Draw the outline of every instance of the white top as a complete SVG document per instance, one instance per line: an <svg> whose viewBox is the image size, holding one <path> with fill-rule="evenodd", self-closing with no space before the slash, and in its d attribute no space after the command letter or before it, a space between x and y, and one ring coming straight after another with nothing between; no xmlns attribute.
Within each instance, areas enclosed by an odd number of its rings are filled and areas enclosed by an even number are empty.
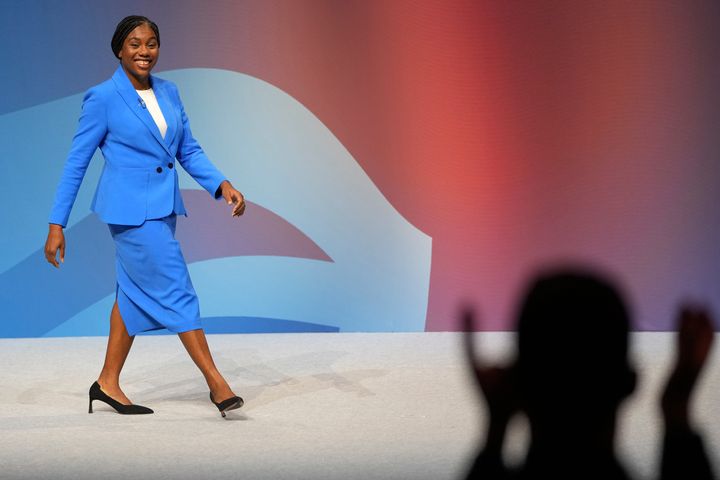
<svg viewBox="0 0 720 480"><path fill-rule="evenodd" d="M163 138L164 138L167 130L167 125L152 88L144 90L136 90L142 99L145 106L148 110L156 124Z"/></svg>

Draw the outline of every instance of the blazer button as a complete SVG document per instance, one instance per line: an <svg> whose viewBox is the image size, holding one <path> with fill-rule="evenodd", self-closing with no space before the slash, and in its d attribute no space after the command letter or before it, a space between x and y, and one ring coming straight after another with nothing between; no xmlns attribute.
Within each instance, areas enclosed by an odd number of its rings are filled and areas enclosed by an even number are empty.
<svg viewBox="0 0 720 480"><path fill-rule="evenodd" d="M173 167L173 163L168 163L167 165L169 169L172 169Z"/></svg>
<svg viewBox="0 0 720 480"><path fill-rule="evenodd" d="M162 167L157 167L156 170L159 174L160 173L162 172Z"/></svg>

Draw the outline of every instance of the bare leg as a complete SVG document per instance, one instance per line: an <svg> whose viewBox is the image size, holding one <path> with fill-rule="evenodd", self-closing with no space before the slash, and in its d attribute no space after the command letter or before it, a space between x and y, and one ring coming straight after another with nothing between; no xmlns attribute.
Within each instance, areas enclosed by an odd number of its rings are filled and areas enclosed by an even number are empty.
<svg viewBox="0 0 720 480"><path fill-rule="evenodd" d="M220 402L235 395L224 378L220 373L214 363L207 342L203 329L197 329L177 334L194 362L201 371L213 396L214 402Z"/></svg>
<svg viewBox="0 0 720 480"><path fill-rule="evenodd" d="M129 335L121 316L116 299L111 312L110 321L110 330L104 366L97 381L105 393L121 403L128 405L132 403L125 395L120 388L119 383L119 376L135 337Z"/></svg>

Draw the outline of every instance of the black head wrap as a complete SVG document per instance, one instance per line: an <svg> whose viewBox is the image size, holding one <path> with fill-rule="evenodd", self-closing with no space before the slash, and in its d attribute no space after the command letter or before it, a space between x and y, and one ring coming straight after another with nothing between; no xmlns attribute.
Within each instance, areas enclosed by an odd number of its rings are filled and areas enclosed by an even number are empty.
<svg viewBox="0 0 720 480"><path fill-rule="evenodd" d="M146 24L152 29L157 39L158 47L160 44L160 39L159 30L156 24L145 16L132 15L124 18L119 22L111 41L111 47L116 58L119 58L119 53L127 36L139 25Z"/></svg>

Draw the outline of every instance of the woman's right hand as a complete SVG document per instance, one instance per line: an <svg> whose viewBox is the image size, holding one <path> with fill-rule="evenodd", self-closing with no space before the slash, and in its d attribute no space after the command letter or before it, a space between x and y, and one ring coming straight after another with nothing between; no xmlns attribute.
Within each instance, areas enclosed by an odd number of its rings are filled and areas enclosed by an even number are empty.
<svg viewBox="0 0 720 480"><path fill-rule="evenodd" d="M57 268L59 268L59 264L56 258L57 251L60 250L60 261L64 263L65 249L65 240L62 226L55 224L49 224L49 230L47 240L45 246L45 256L48 262L55 266Z"/></svg>

